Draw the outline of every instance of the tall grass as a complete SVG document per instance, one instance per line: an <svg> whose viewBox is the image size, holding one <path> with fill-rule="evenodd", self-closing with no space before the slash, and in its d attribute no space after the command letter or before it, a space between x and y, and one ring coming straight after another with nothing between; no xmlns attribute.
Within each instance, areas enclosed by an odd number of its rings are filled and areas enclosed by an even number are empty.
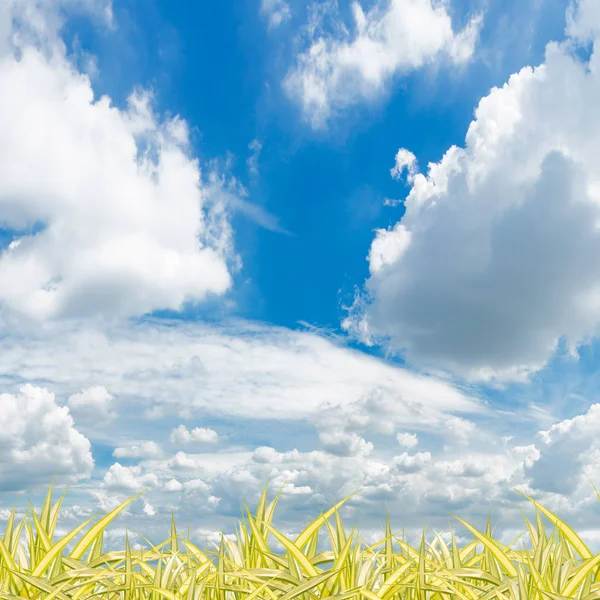
<svg viewBox="0 0 600 600"><path fill-rule="evenodd" d="M437 533L431 543L423 536L417 548L392 534L387 518L385 538L373 545L366 544L356 532L345 529L338 510L348 499L341 501L311 523L293 540L271 525L279 496L268 502L266 488L253 515L248 509L240 521L234 539L222 538L212 551L202 549L178 535L173 519L169 539L155 547L147 540L148 550L132 550L127 538L123 551L107 551L103 548L104 530L137 496L131 498L103 517L86 521L58 540L53 539L64 495L53 505L51 486L39 515L32 507L18 524L13 510L0 541L0 598L11 600L18 598L42 599L157 600L285 600L348 599L365 600L417 599L506 600L578 598L588 600L600 598L600 554L595 555L567 524L530 497L536 513L535 523L524 518L531 545L512 549L493 538L490 521L483 533L458 518L474 538L461 548L452 534L448 543ZM279 553L270 546L274 540L278 541ZM547 532L544 519L553 526Z"/></svg>

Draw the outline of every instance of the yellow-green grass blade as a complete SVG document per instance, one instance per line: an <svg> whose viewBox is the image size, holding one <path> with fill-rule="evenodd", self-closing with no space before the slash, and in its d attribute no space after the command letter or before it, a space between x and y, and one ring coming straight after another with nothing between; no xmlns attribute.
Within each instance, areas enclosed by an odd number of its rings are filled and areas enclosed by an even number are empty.
<svg viewBox="0 0 600 600"><path fill-rule="evenodd" d="M314 534L317 531L322 527L323 523L333 515L347 502L359 492L355 492L335 505L316 519L303 530L294 542L298 548L302 549Z"/></svg>
<svg viewBox="0 0 600 600"><path fill-rule="evenodd" d="M6 546L9 552L13 555L16 553L21 544L20 542L21 538L22 531L25 526L27 519L26 515L19 523L19 524L14 530L14 534L12 537L10 546L8 545Z"/></svg>
<svg viewBox="0 0 600 600"><path fill-rule="evenodd" d="M338 571L328 571L316 577L312 578L293 588L288 592L280 597L278 600L292 600L298 596L322 584L332 577L336 575Z"/></svg>
<svg viewBox="0 0 600 600"><path fill-rule="evenodd" d="M267 502L269 479L267 481L260 496L259 501L257 508L255 512L255 518L256 524L260 526L265 519L266 515Z"/></svg>
<svg viewBox="0 0 600 600"><path fill-rule="evenodd" d="M41 541L43 548L46 552L52 547L52 543L47 534L42 523L38 517L33 506L34 505L30 505L32 517L33 517L35 529L37 535L37 539Z"/></svg>
<svg viewBox="0 0 600 600"><path fill-rule="evenodd" d="M248 508L246 508L247 517L250 527L252 535L252 541L254 541L265 558L267 568L268 567L273 568L275 563L271 557L270 559L271 552L266 539L259 527L257 525Z"/></svg>
<svg viewBox="0 0 600 600"><path fill-rule="evenodd" d="M97 522L82 538L71 552L69 556L75 559L80 559L87 550L92 544L101 531L102 531L130 504L142 494L148 490L143 490L143 491L130 498L114 509Z"/></svg>
<svg viewBox="0 0 600 600"><path fill-rule="evenodd" d="M41 512L40 516L40 520L46 532L48 532L50 527L50 520L52 504L53 481L50 486L44 501Z"/></svg>
<svg viewBox="0 0 600 600"><path fill-rule="evenodd" d="M584 581L590 574L592 570L600 564L600 553L593 558L587 561L579 567L562 591L562 594L566 596L570 596L574 593L576 589L580 587Z"/></svg>
<svg viewBox="0 0 600 600"><path fill-rule="evenodd" d="M414 565L414 560L408 561L400 567L393 571L382 585L376 595L380 600L386 596L386 592Z"/></svg>
<svg viewBox="0 0 600 600"><path fill-rule="evenodd" d="M188 551L202 564L207 563L212 564L206 554L198 548L191 542L187 540L182 540L182 542ZM157 546L157 548L161 546Z"/></svg>
<svg viewBox="0 0 600 600"><path fill-rule="evenodd" d="M310 561L299 548L297 545L270 525L264 523L266 530L274 536L284 547L288 552L305 571L310 577L316 577L320 572L314 567Z"/></svg>
<svg viewBox="0 0 600 600"><path fill-rule="evenodd" d="M57 501L53 507L50 513L49 521L48 534L51 539L53 538L62 505L66 497L68 490L68 486L64 491L62 495Z"/></svg>
<svg viewBox="0 0 600 600"><path fill-rule="evenodd" d="M474 540L461 550L459 551L460 563L462 565L469 555L475 551L478 544L479 544L479 539Z"/></svg>
<svg viewBox="0 0 600 600"><path fill-rule="evenodd" d="M453 515L464 526L483 544L502 566L509 576L513 577L517 577L517 570L510 560L506 555L506 548L499 545L499 543L482 533L460 518Z"/></svg>
<svg viewBox="0 0 600 600"><path fill-rule="evenodd" d="M442 558L441 562L447 569L451 569L453 565L452 564L452 556L448 547L446 543L438 532L435 532L436 539L440 548L439 552Z"/></svg>
<svg viewBox="0 0 600 600"><path fill-rule="evenodd" d="M94 519L92 517L77 527L72 531L66 535L51 548L32 572L33 577L40 577L48 567L71 541Z"/></svg>
<svg viewBox="0 0 600 600"><path fill-rule="evenodd" d="M22 588L21 580L19 576L19 570L12 556L4 544L5 543L0 539L0 557L5 564L5 568L9 570L9 576L17 593L20 595Z"/></svg>
<svg viewBox="0 0 600 600"><path fill-rule="evenodd" d="M6 547L10 549L12 545L12 539L14 527L14 523L16 515L16 507L14 507L11 512L7 521L3 538L3 542Z"/></svg>
<svg viewBox="0 0 600 600"><path fill-rule="evenodd" d="M333 578L327 583L321 596L321 598L326 598L332 595L334 587L341 576L343 570L347 562L348 556L349 556L353 537L353 532L352 532L341 552L338 555L331 569L340 571L340 575Z"/></svg>
<svg viewBox="0 0 600 600"><path fill-rule="evenodd" d="M538 502L521 491L520 490L516 490L533 504L537 510L543 514L565 537L580 556L585 559L590 559L593 555L586 545L570 526L569 526L557 516Z"/></svg>
<svg viewBox="0 0 600 600"><path fill-rule="evenodd" d="M171 538L170 547L170 552L179 552L178 543L178 536L177 532L174 518L174 514L172 512L171 517L171 531L170 540Z"/></svg>
<svg viewBox="0 0 600 600"><path fill-rule="evenodd" d="M481 569L451 569L447 571L458 578L475 579L482 580L497 586L501 585L502 581L498 578L492 576L487 572Z"/></svg>
<svg viewBox="0 0 600 600"><path fill-rule="evenodd" d="M61 600L71 600L65 595L59 591L54 588L49 583L38 577L33 576L23 572L18 572L18 577L33 587L46 592L47 594L51 594L55 591L55 597L57 597Z"/></svg>

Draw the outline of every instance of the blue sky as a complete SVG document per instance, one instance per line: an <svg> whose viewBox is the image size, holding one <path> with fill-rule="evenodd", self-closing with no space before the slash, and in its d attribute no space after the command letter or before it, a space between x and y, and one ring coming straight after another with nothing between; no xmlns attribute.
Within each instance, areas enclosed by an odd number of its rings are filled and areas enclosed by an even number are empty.
<svg viewBox="0 0 600 600"><path fill-rule="evenodd" d="M196 130L191 137L195 154L206 160L233 158L230 173L246 186L251 201L273 214L290 236L280 235L256 225L244 215L235 216L236 246L245 262L238 289L233 290L238 315L291 327L300 320L337 330L341 319L340 300L346 300L368 275L366 255L375 228L392 226L402 215L402 207L384 207L381 198L404 197L407 189L388 175L399 143L411 149L423 164L438 160L451 144L461 144L477 103L492 85L502 84L517 67L540 62L548 39L563 39L565 3L552 1L537 9L493 5L487 8L490 23L519 11L523 30L534 29L518 47L519 57L499 45L494 24L482 29L482 41L491 43L485 54L462 72L418 73L392 83L386 97L367 107L361 106L331 123L326 133L307 128L281 88L281 80L293 58L293 32L305 25L308 6L299 2L290 21L265 34L265 18L253 3L220 3L209 6L164 2L119 2L113 6L118 31L94 28L89 22L77 22L70 34L98 59L99 72L94 88L122 104L135 84L153 89L158 109L182 115ZM257 176L248 173L249 144L256 138L262 145ZM452 5L452 13L462 20L479 8L477 2ZM347 7L342 2L339 13L348 19ZM319 293L306 293L309 287Z"/></svg>
<svg viewBox="0 0 600 600"><path fill-rule="evenodd" d="M0 20L0 244L0 426L0 520L19 494L38 499L52 479L72 486L64 527L144 488L150 489L118 522L114 543L128 526L161 537L170 508L200 536L231 529L241 497L253 502L269 476L274 491L284 484L281 519L290 532L323 506L360 487L364 491L346 510L366 532L377 532L386 504L399 524L447 526L449 510L481 522L491 507L506 538L520 527L518 487L580 525L593 544L600 538L600 514L590 481L598 482L598 340L600 281L597 268L600 174L596 162L600 125L595 109L600 80L595 42L600 38L600 15L594 0L468 1L397 0L217 2L13 0Z"/></svg>

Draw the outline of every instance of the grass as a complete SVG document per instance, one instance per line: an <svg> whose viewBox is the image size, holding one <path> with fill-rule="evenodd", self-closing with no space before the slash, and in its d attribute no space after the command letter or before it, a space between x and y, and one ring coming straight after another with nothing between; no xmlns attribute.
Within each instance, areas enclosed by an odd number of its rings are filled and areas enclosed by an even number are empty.
<svg viewBox="0 0 600 600"><path fill-rule="evenodd" d="M39 516L32 507L18 524L13 510L0 541L0 598L10 600L21 598L53 600L89 599L108 600L318 600L377 600L410 599L449 600L600 599L600 554L595 555L567 524L530 497L536 513L535 523L524 517L530 544L527 548L521 539L518 550L494 540L489 520L485 533L458 519L471 533L474 539L460 548L453 534L448 543L437 533L431 543L423 536L418 547L412 547L403 539L393 535L387 518L385 538L373 545L366 544L356 532L346 530L338 511L347 499L341 501L311 523L294 539L290 539L271 525L279 496L268 502L266 487L254 515L248 509L238 524L235 540L224 538L211 550L204 550L178 535L172 519L170 539L154 547L147 539L148 550L132 550L127 539L124 550L108 552L103 549L104 530L137 496L132 497L104 517L87 520L59 540L53 539L64 495L53 505L51 486ZM280 553L270 548L271 540L277 540ZM545 520L553 527L547 532Z"/></svg>

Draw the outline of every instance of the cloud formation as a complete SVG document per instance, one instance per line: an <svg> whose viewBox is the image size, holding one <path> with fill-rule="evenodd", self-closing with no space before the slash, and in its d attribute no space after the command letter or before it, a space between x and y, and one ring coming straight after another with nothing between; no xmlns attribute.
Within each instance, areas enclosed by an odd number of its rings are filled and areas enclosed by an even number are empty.
<svg viewBox="0 0 600 600"><path fill-rule="evenodd" d="M292 15L289 3L284 0L261 0L261 6L260 10L262 15L267 19L269 30L275 29L286 22L290 20Z"/></svg>
<svg viewBox="0 0 600 600"><path fill-rule="evenodd" d="M134 444L124 447L117 447L113 452L113 456L116 458L133 458L144 459L161 458L163 454L161 447L153 441L143 441L138 444Z"/></svg>
<svg viewBox="0 0 600 600"><path fill-rule="evenodd" d="M312 16L307 29L307 46L285 77L284 88L291 99L299 103L304 117L314 129L323 128L331 117L353 105L376 100L385 94L394 79L441 59L457 64L463 64L471 58L477 41L482 20L480 16L474 16L461 32L453 29L451 18L445 5L431 0L377 0L367 11L359 1L352 2L353 28L350 32L339 18L336 1L312 5ZM327 27L323 26L324 16L333 23Z"/></svg>
<svg viewBox="0 0 600 600"><path fill-rule="evenodd" d="M0 393L0 491L11 491L32 489L41 483L45 484L54 477L63 482L76 481L89 478L94 467L89 440L76 429L68 409L57 405L54 394L45 389L24 384L18 394Z"/></svg>
<svg viewBox="0 0 600 600"><path fill-rule="evenodd" d="M209 428L202 428L196 427L190 431L185 425L181 425L174 429L171 433L170 439L173 444L186 444L195 443L214 444L220 440L217 432Z"/></svg>
<svg viewBox="0 0 600 600"><path fill-rule="evenodd" d="M203 419L205 415L256 420L277 419L291 421L319 417L323 427L336 424L337 415L343 413L346 420L377 423L379 410L388 415L388 422L437 426L452 417L486 411L483 403L445 381L420 375L344 346L341 342L312 333L244 321L235 321L214 326L203 323L149 319L144 322L97 326L90 323L48 323L23 337L20 333L7 334L3 340L4 352L0 353L0 384L13 387L26 382L51 382L55 391L65 399L86 384L102 385L119 400L114 407L119 416L113 427L121 427L121 419L134 414L138 426L142 415L150 424L170 414L169 429L179 427L182 417ZM92 363L94 367L93 380L88 369Z"/></svg>
<svg viewBox="0 0 600 600"><path fill-rule="evenodd" d="M84 419L112 418L117 415L112 408L114 400L113 396L102 386L97 386L85 389L78 393L71 395L68 399L67 403L70 410L74 415Z"/></svg>
<svg viewBox="0 0 600 600"><path fill-rule="evenodd" d="M410 153L401 151L397 156L395 174L408 167L411 190L405 202L406 213L393 228L378 231L369 252L370 278L344 325L367 341L380 341L403 353L412 364L447 369L469 377L521 379L542 367L564 339L571 350L598 331L600 320L600 279L595 258L600 251L600 171L597 160L600 150L600 121L595 106L600 87L599 53L597 48L586 61L575 50L578 44L599 33L593 20L595 3L582 2L573 14L568 30L573 36L561 44L549 43L543 65L524 68L481 100L467 134L465 147L451 147L439 163L429 164L427 175L409 171L415 165Z"/></svg>
<svg viewBox="0 0 600 600"><path fill-rule="evenodd" d="M138 89L131 94L125 108L116 107L108 97L96 97L88 76L76 70L58 36L61 22L60 7L75 4L25 0L12 0L0 29L5 34L4 53L0 54L0 130L0 221L13 235L13 242L0 254L0 305L10 314L38 319L96 315L115 317L139 315L159 309L179 309L184 303L201 301L211 294L224 294L232 284L228 263L232 256L231 233L223 206L204 183L198 160L191 156L187 123L178 117L161 118L153 109L151 93Z"/></svg>

